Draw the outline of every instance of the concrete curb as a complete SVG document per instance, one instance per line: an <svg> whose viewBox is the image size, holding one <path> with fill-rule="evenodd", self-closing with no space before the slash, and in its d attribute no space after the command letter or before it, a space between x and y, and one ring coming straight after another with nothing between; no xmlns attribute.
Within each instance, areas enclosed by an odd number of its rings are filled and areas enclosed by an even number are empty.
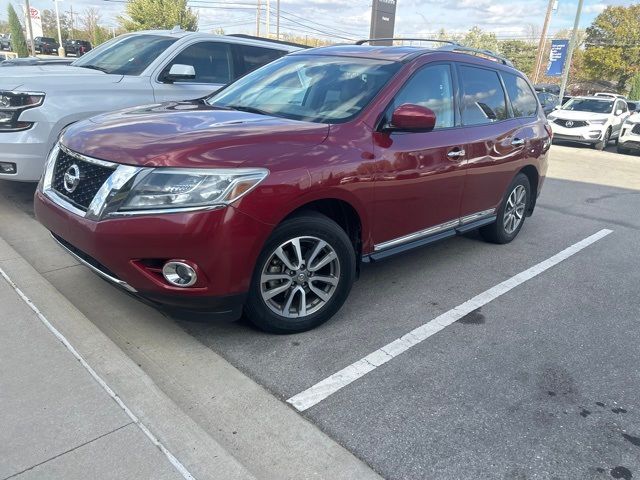
<svg viewBox="0 0 640 480"><path fill-rule="evenodd" d="M53 326L62 333L83 358L122 400L140 420L198 480L213 479L228 479L247 480L255 478L229 453L210 436L157 387L150 377L63 296L6 242L0 238L0 266L22 292L30 299Z"/></svg>

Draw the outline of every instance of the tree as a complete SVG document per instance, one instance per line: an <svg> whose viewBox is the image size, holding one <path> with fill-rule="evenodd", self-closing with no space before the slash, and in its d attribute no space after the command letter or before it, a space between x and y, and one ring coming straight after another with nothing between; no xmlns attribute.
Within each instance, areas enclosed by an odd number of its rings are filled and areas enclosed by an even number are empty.
<svg viewBox="0 0 640 480"><path fill-rule="evenodd" d="M28 57L28 50L22 26L15 10L10 3L8 6L8 18L9 28L11 35L11 42L12 50L20 57Z"/></svg>
<svg viewBox="0 0 640 480"><path fill-rule="evenodd" d="M530 77L533 76L537 51L537 45L521 40L505 40L500 42L499 41L498 50L500 54L513 62L516 67Z"/></svg>
<svg viewBox="0 0 640 480"><path fill-rule="evenodd" d="M622 6L609 6L597 16L592 24L587 30L586 48L584 56L584 65L591 77L615 81L619 92L625 91L629 80L640 71L640 30L638 26L640 22L640 3L626 7Z"/></svg>
<svg viewBox="0 0 640 480"><path fill-rule="evenodd" d="M106 35L103 27L99 25L101 18L101 14L98 8L94 7L85 8L84 14L79 17L79 22L85 31L89 40L91 41L93 45L97 45L103 42Z"/></svg>
<svg viewBox="0 0 640 480"><path fill-rule="evenodd" d="M632 100L640 100L640 73L634 76L630 81L631 87L630 92L629 90L628 98Z"/></svg>
<svg viewBox="0 0 640 480"><path fill-rule="evenodd" d="M57 40L58 38L57 22L55 12L54 10L44 9L41 14L43 34L44 36L53 38ZM71 20L66 14L60 14L60 23L62 40L64 41L69 38L72 25Z"/></svg>
<svg viewBox="0 0 640 480"><path fill-rule="evenodd" d="M183 30L194 31L197 29L198 21L198 16L187 5L187 0L128 0L125 9L125 16L118 17L118 21L126 30L131 31L151 29L171 29L178 24Z"/></svg>
<svg viewBox="0 0 640 480"><path fill-rule="evenodd" d="M460 43L465 46L477 49L494 51L494 52L498 50L498 39L494 33L488 33L476 26L474 26L460 39Z"/></svg>

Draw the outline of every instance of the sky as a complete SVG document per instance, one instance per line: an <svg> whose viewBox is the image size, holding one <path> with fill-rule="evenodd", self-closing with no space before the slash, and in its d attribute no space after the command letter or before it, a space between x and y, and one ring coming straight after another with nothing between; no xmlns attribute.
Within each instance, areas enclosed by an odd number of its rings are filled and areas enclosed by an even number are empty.
<svg viewBox="0 0 640 480"><path fill-rule="evenodd" d="M529 38L540 35L548 0L397 0L396 35L427 37L443 28L449 32L463 32L474 26L496 34L500 38ZM341 41L368 37L371 9L371 0L281 0L281 32L325 38ZM189 0L189 4L200 14L200 31L209 31L222 27L226 33L242 33L255 34L256 0ZM108 26L117 25L116 18L124 9L124 0L63 0L59 2L59 11L82 11L88 7L98 7L102 15L101 22ZM551 21L550 33L572 28L578 0L559 0L558 8ZM628 5L634 2L628 0L585 0L580 25L584 29L608 5ZM54 0L31 0L31 6L41 9L54 9ZM7 0L0 0L0 20L6 20ZM275 14L272 14L272 33L275 33ZM272 12L276 10L276 0L271 0ZM15 7L24 0L13 0ZM264 5L268 0L261 0Z"/></svg>

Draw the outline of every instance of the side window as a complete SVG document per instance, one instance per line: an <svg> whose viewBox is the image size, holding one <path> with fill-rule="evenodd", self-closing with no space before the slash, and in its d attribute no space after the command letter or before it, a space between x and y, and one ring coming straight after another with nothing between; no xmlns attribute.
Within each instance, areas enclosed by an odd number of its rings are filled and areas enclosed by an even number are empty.
<svg viewBox="0 0 640 480"><path fill-rule="evenodd" d="M238 45L238 46L244 67L242 72L238 72L238 76L245 74L256 69L281 57L287 53L286 51L265 48L246 45Z"/></svg>
<svg viewBox="0 0 640 480"><path fill-rule="evenodd" d="M182 82L195 83L228 84L231 80L231 72L232 58L229 44L217 42L201 42L189 46L176 56L170 64L164 69L163 74L168 73L172 65L176 64L189 65L194 67L195 73L195 79L182 80Z"/></svg>
<svg viewBox="0 0 640 480"><path fill-rule="evenodd" d="M529 117L536 115L537 105L535 97L526 81L519 76L507 73L501 73L510 100L515 117ZM552 95L545 95L545 103L555 103Z"/></svg>
<svg viewBox="0 0 640 480"><path fill-rule="evenodd" d="M508 113L503 89L496 71L466 66L460 66L462 90L462 124L469 125L488 124L508 118Z"/></svg>
<svg viewBox="0 0 640 480"><path fill-rule="evenodd" d="M413 75L401 89L395 98L388 116L392 113L394 109L404 104L414 104L429 108L436 114L436 123L435 130L454 126L455 119L454 112L454 100L451 70L450 65L434 65L425 67Z"/></svg>
<svg viewBox="0 0 640 480"><path fill-rule="evenodd" d="M626 102L619 100L618 99L615 109L615 111L622 110L623 113L627 112L627 107Z"/></svg>

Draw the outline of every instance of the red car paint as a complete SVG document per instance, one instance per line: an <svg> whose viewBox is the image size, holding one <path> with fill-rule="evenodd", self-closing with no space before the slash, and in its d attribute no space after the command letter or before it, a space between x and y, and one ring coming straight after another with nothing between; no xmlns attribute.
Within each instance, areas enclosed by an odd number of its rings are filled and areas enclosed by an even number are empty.
<svg viewBox="0 0 640 480"><path fill-rule="evenodd" d="M124 164L160 167L264 167L271 173L254 190L226 208L189 213L176 213L91 221L67 211L38 190L35 200L36 216L49 230L101 264L144 296L171 305L222 311L237 317L250 282L258 255L274 227L294 211L315 201L337 200L350 207L359 218L360 252L365 261L374 251L374 246L465 216L498 207L511 180L523 169L530 174L533 188L539 193L545 177L550 139L541 107L533 118L513 118L490 124L411 133L385 132L376 128L381 115L401 86L418 68L433 62L459 62L514 73L512 68L484 59L458 53L429 51L406 62L361 114L346 123L327 125L220 109L198 102L169 103L98 116L70 127L60 141L72 151L88 156ZM146 268L143 259L183 259L196 266L201 274L193 288L171 287L154 268ZM341 47L340 54L398 60L416 49L360 47ZM463 149L467 155L452 160L447 154ZM524 139L523 146L512 146L513 139Z"/></svg>

